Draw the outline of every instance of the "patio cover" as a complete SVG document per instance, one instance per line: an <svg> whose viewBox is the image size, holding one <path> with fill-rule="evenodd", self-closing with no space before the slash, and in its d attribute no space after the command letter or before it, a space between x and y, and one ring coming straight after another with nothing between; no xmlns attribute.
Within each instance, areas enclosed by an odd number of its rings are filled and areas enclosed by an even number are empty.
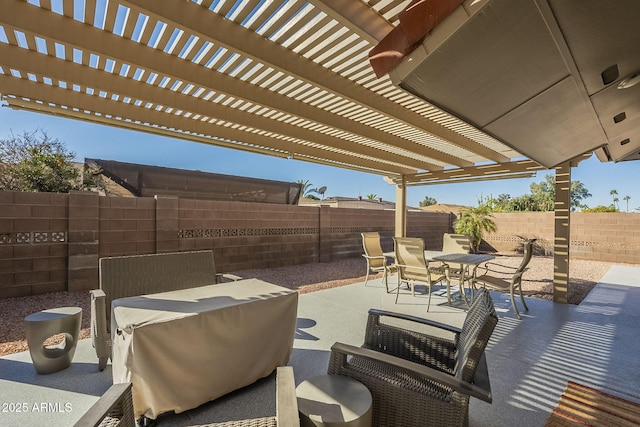
<svg viewBox="0 0 640 427"><path fill-rule="evenodd" d="M174 137L214 145L379 174L396 185L397 206L406 206L407 185L528 177L538 170L561 167L564 180L570 180L570 166L595 150L601 161L639 159L640 84L618 91L618 85L640 82L639 32L634 30L640 16L640 3L635 0L441 0L270 0L3 0L0 18L0 98L11 108L22 109ZM368 54L414 10L425 12L428 25L409 19L410 31L400 35L429 55L426 60L405 44L385 52L400 59L401 76L393 69L375 73ZM396 235L404 235L406 211L396 208ZM556 191L563 191L568 219L568 184ZM486 22L505 23L494 27L485 35ZM568 230L561 239L568 250ZM443 3L445 11L428 8ZM530 58L543 58L540 65Z"/></svg>

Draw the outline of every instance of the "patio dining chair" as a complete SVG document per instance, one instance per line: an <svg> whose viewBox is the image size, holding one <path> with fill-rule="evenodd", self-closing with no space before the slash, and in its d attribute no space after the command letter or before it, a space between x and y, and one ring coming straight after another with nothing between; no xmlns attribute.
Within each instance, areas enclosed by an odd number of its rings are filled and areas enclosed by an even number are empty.
<svg viewBox="0 0 640 427"><path fill-rule="evenodd" d="M381 245L380 236L378 232L366 232L361 233L364 253L362 256L366 259L367 265L367 271L365 279L365 286L367 286L369 275L371 271L378 272L383 272L384 282L387 293L389 292L388 281L388 275L396 269L393 265L388 264L387 258L383 253Z"/></svg>
<svg viewBox="0 0 640 427"><path fill-rule="evenodd" d="M373 425L381 427L394 426L414 427L445 426L469 426L469 401L471 396L491 404L492 394L485 354L485 349L498 321L490 294L486 289L481 289L468 310L462 329L413 316L373 309L369 313L364 344L360 347L337 343L332 346L328 373L347 376L362 382L371 391L373 400Z"/></svg>
<svg viewBox="0 0 640 427"><path fill-rule="evenodd" d="M443 233L443 241L442 252L446 254L451 253L469 253L471 249L470 236L466 234L461 234ZM443 264L440 269L436 267L434 267L433 271L441 272L447 275L447 280L450 285L452 279L458 280L460 282L461 277L468 277L468 266L462 265L454 266ZM463 290L463 283L459 283L461 293Z"/></svg>
<svg viewBox="0 0 640 427"><path fill-rule="evenodd" d="M429 310L431 298L431 286L439 282L445 282L449 286L446 275L443 271L431 268L429 268L429 264L425 257L424 248L424 241L420 238L394 237L396 261L396 266L398 273L398 286L396 289L396 305L399 297L399 290L401 283L407 283L411 289L412 296L415 296L415 282L422 282L426 284L429 296L427 310Z"/></svg>
<svg viewBox="0 0 640 427"><path fill-rule="evenodd" d="M522 261L518 267L512 267L493 262L487 262L484 267L484 272L478 276L472 277L471 282L473 290L480 286L505 292L509 292L512 305L518 319L522 319L516 305L514 295L516 290L518 291L525 311L529 311L522 292L522 276L532 257L533 251L533 245L536 239L530 239L525 242L523 246L524 253Z"/></svg>

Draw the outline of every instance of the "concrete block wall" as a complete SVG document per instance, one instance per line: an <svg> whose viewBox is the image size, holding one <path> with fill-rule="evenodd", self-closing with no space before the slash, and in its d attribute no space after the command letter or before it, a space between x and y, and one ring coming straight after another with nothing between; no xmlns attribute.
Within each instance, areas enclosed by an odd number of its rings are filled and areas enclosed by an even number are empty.
<svg viewBox="0 0 640 427"><path fill-rule="evenodd" d="M29 193L0 191L0 298L25 296L67 290L68 227L68 211L69 195L53 193Z"/></svg>
<svg viewBox="0 0 640 427"><path fill-rule="evenodd" d="M640 214L633 213L629 214L621 213L584 213L572 215L571 234L571 257L581 259L596 259L601 261L640 264Z"/></svg>
<svg viewBox="0 0 640 427"><path fill-rule="evenodd" d="M99 254L102 257L156 253L156 198L97 197L99 201L99 222L98 226L99 234Z"/></svg>
<svg viewBox="0 0 640 427"><path fill-rule="evenodd" d="M255 203L189 200L172 197L138 198L103 197L94 193L74 192L69 194L0 192L0 298L22 296L67 290L82 291L98 288L98 261L99 257L194 250L213 249L218 272L318 262L328 262L349 257L359 257L362 253L360 232L379 231L384 251L392 251L395 220L394 211L296 206ZM640 214L610 213L573 213L571 220L571 258L640 264ZM537 237L540 245L552 252L554 236L554 213L507 213L493 215L499 231L485 237L489 249L508 251L517 249L522 237ZM407 236L424 238L427 249L440 249L443 234L452 230L453 216L445 213L409 212L407 216Z"/></svg>
<svg viewBox="0 0 640 427"><path fill-rule="evenodd" d="M320 211L321 221L322 257L321 262L329 262L345 258L362 256L363 251L361 233L375 231L380 232L383 251L393 251L393 245L392 238L394 234L395 215L393 211L360 209L321 207Z"/></svg>
<svg viewBox="0 0 640 427"><path fill-rule="evenodd" d="M485 241L488 245L483 244L480 249L487 250L494 250L502 252L514 251L520 247L523 239L530 238L538 238L537 246L542 248L549 254L553 253L554 231L554 212L517 212L513 213L494 213L493 218L498 230L485 236ZM571 218L572 222L576 219L576 214L573 214Z"/></svg>
<svg viewBox="0 0 640 427"><path fill-rule="evenodd" d="M195 200L180 199L178 229L180 251L213 249L217 272L237 271L242 269L263 268L306 263L317 262L319 257L319 225L318 208L261 203Z"/></svg>
<svg viewBox="0 0 640 427"><path fill-rule="evenodd" d="M586 213L576 212L571 214L570 245L570 258L579 259L636 264L640 264L640 214L632 213ZM538 239L537 244L551 254L553 250L554 234L554 215L551 211L542 213L504 213L494 214L494 219L498 228L496 233L489 234L485 240L490 246L499 251L510 251L516 248L522 237L529 238L534 237Z"/></svg>
<svg viewBox="0 0 640 427"><path fill-rule="evenodd" d="M449 213L412 212L408 212L407 217L407 237L418 237L424 239L426 250L441 250L443 242L443 233L453 233L453 223L455 216Z"/></svg>

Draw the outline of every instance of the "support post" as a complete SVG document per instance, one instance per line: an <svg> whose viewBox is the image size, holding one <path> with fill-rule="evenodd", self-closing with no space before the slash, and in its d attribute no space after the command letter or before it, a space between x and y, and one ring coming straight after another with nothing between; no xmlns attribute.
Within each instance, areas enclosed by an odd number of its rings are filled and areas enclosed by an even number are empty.
<svg viewBox="0 0 640 427"><path fill-rule="evenodd" d="M396 184L396 195L395 218L395 237L406 237L406 213L407 209L406 202L406 180L403 174L401 183Z"/></svg>
<svg viewBox="0 0 640 427"><path fill-rule="evenodd" d="M553 301L559 303L567 303L569 276L570 242L570 221L571 213L570 198L571 176L571 166L569 161L556 168L555 207L554 266L553 291Z"/></svg>

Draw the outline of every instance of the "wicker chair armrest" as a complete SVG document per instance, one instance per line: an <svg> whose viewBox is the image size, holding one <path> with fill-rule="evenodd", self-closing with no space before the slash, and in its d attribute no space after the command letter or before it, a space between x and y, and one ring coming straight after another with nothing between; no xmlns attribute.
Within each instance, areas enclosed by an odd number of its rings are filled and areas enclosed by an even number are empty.
<svg viewBox="0 0 640 427"><path fill-rule="evenodd" d="M93 345L99 358L107 358L111 356L109 326L107 323L107 318L106 295L104 291L100 289L90 291L91 301L91 320L90 331ZM100 370L104 369L103 365Z"/></svg>
<svg viewBox="0 0 640 427"><path fill-rule="evenodd" d="M125 427L135 427L135 421L132 402L131 383L119 383L111 386L99 400L75 423L75 427L95 427L105 425L115 425Z"/></svg>
<svg viewBox="0 0 640 427"><path fill-rule="evenodd" d="M329 364L340 363L344 366L350 365L347 356L355 356L365 358L390 365L395 368L408 371L429 380L450 388L455 391L492 403L492 396L490 388L486 388L488 384L488 374L484 377L487 379L480 384L469 383L456 377L438 370L431 368L393 356L368 349L353 346L341 343L335 343L331 348L331 360ZM486 362L484 366L486 369Z"/></svg>
<svg viewBox="0 0 640 427"><path fill-rule="evenodd" d="M414 322L433 327L451 332L455 334L459 334L462 330L457 327L443 323L437 322L432 320L409 315L405 314L376 309L369 309L369 315L377 317L378 319L384 317L390 317L407 321Z"/></svg>
<svg viewBox="0 0 640 427"><path fill-rule="evenodd" d="M277 389L276 416L279 427L299 427L300 423L295 386L293 368L289 366L277 367L276 387Z"/></svg>
<svg viewBox="0 0 640 427"><path fill-rule="evenodd" d="M227 273L216 273L216 283L221 283L224 281L228 281L226 282L232 281L236 281L243 280L243 278L239 276Z"/></svg>

